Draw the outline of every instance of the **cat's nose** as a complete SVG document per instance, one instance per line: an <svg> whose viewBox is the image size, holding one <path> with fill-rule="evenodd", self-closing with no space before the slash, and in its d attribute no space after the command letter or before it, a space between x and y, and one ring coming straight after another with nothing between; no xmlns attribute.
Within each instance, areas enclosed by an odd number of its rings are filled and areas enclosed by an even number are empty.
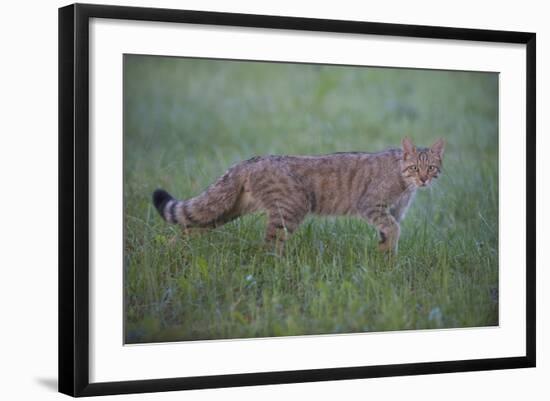
<svg viewBox="0 0 550 401"><path fill-rule="evenodd" d="M427 177L420 177L420 181L423 183L425 183L427 181Z"/></svg>

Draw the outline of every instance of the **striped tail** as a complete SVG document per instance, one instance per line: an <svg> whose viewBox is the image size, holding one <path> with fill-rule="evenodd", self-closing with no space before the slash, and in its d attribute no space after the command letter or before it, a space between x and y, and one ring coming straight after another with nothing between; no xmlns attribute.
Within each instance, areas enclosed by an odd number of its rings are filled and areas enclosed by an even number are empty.
<svg viewBox="0 0 550 401"><path fill-rule="evenodd" d="M169 193L161 189L156 189L153 194L153 203L155 207L163 219L168 222L175 223L177 218L173 214L175 205L177 202Z"/></svg>
<svg viewBox="0 0 550 401"><path fill-rule="evenodd" d="M186 200L178 200L173 197L167 192L161 189L157 189L153 194L153 203L156 208L163 219L168 222L174 224L179 224L185 227L215 227L225 223L239 216L240 212L238 202L242 187L240 183L239 177L235 176L235 171L229 170L205 191L196 197Z"/></svg>

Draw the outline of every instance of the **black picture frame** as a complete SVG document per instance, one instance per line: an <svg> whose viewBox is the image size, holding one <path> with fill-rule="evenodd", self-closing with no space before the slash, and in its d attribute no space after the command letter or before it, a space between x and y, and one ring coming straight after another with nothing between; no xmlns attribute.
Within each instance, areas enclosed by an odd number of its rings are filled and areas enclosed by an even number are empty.
<svg viewBox="0 0 550 401"><path fill-rule="evenodd" d="M59 9L59 340L59 391L72 396L86 396L226 387L394 376L534 367L536 362L535 274L536 207L535 203L536 37L535 33L425 26L243 14L97 5L74 4ZM339 368L188 377L114 382L90 383L89 378L89 184L89 69L89 22L91 18L169 22L227 26L394 36L525 44L526 48L526 144L527 156L526 231L527 235L526 284L526 355L519 357L465 360L374 366L358 366Z"/></svg>

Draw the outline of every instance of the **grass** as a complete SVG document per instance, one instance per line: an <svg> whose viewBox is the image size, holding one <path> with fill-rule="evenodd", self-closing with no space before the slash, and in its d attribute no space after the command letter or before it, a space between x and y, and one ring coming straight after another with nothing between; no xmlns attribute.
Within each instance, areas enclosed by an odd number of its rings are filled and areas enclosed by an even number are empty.
<svg viewBox="0 0 550 401"><path fill-rule="evenodd" d="M128 343L377 331L486 326L498 324L498 79L497 74L200 60L125 55L124 93L125 335ZM375 151L398 145L403 136L410 135L417 144L426 146L443 136L447 142L443 173L433 187L419 192L403 224L398 256L391 261L377 253L375 230L356 217L309 217L290 240L281 258L262 247L265 216L252 214L208 233L185 238L177 227L165 224L151 205L151 192L160 186L182 199L196 195L235 162L262 154L320 154L338 151Z"/></svg>

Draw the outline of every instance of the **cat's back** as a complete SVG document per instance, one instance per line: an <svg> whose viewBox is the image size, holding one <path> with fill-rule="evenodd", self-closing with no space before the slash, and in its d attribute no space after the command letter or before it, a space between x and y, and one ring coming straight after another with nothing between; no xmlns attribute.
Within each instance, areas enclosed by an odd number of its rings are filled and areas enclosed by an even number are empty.
<svg viewBox="0 0 550 401"><path fill-rule="evenodd" d="M269 180L274 178L291 176L307 183L313 180L329 181L346 180L350 181L355 177L364 179L381 173L390 174L399 172L399 161L402 157L402 150L393 148L377 152L339 152L321 155L273 155L257 156L239 163L235 167L244 178L255 180Z"/></svg>
<svg viewBox="0 0 550 401"><path fill-rule="evenodd" d="M240 165L245 169L250 171L257 170L291 170L295 172L306 171L316 172L320 174L332 171L343 169L347 170L354 167L368 167L369 164L389 164L394 163L402 157L402 150L391 148L378 152L337 152L328 154L316 155L273 155L257 156L241 162Z"/></svg>

